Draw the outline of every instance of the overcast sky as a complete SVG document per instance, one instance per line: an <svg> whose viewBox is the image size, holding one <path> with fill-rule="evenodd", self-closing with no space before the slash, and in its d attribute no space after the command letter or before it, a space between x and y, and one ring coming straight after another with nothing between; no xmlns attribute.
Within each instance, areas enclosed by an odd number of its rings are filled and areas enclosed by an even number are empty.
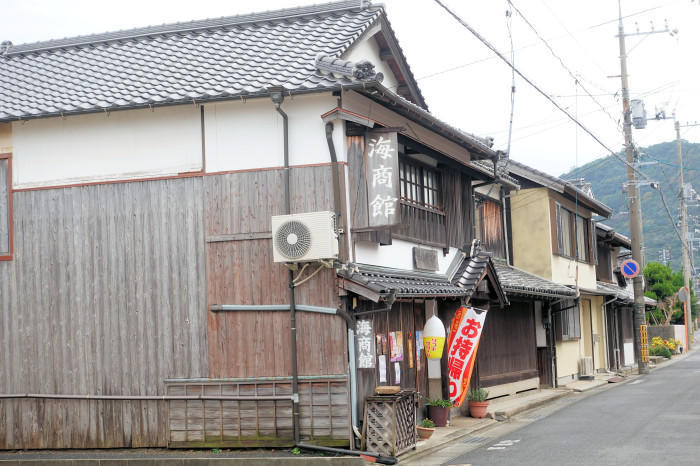
<svg viewBox="0 0 700 466"><path fill-rule="evenodd" d="M619 53L617 38L617 3L613 0L512 0L522 16L514 10L508 19L508 1L443 0L498 49L510 57L512 40L516 67L578 119L614 151L622 148ZM494 137L496 149L507 147L510 109L511 70L432 0L386 0L387 14L431 111L440 118L471 133ZM669 116L675 109L681 121L700 121L700 60L696 49L700 42L700 0L624 0L622 6L626 33L663 30L666 19L670 29L678 29L678 34L661 33L627 37L631 98L643 98L649 115L662 108ZM200 0L189 2L150 0L122 0L118 2L99 2L84 0L0 0L0 40L10 40L15 44L157 24L239 14L316 3L308 0L264 0L248 1ZM525 82L516 76L515 108L512 134L511 157L555 176L606 154L604 149ZM645 130L635 130L635 141L640 147L674 139L673 121L650 121ZM700 143L700 127L682 129L682 138ZM538 36L550 45L556 58ZM523 15L535 29L536 34L524 20ZM572 78L561 62L577 77Z"/></svg>

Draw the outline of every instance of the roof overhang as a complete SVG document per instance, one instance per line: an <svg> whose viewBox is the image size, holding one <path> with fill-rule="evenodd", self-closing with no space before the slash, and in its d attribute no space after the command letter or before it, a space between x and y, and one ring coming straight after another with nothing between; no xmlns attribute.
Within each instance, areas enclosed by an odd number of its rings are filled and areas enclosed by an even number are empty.
<svg viewBox="0 0 700 466"><path fill-rule="evenodd" d="M563 195L576 200L580 204L588 208L594 213L607 218L612 214L612 209L604 204L591 197L572 184L518 162L511 160L509 163L509 169L511 174L528 180L536 184L553 190Z"/></svg>

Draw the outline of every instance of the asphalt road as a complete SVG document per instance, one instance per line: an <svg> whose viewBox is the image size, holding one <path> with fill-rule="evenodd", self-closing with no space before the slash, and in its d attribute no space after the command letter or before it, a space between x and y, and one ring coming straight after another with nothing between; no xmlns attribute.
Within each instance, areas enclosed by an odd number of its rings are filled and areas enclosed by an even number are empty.
<svg viewBox="0 0 700 466"><path fill-rule="evenodd" d="M621 385L568 403L565 407L540 414L530 414L530 421L522 427L515 425L511 431L505 424L501 429L487 434L479 447L452 459L442 464L497 465L673 465L700 464L700 352L694 352L687 358Z"/></svg>

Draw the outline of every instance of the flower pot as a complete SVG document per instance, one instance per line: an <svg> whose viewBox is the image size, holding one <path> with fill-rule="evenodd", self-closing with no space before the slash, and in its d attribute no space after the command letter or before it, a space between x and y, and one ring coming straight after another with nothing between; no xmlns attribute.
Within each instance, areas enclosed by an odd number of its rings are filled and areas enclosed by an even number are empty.
<svg viewBox="0 0 700 466"><path fill-rule="evenodd" d="M429 404L428 409L428 417L434 422L436 427L446 427L450 408L448 407L430 406Z"/></svg>
<svg viewBox="0 0 700 466"><path fill-rule="evenodd" d="M487 409L489 402L487 401L469 401L468 404L469 408L470 416L474 418L484 418L486 415Z"/></svg>
<svg viewBox="0 0 700 466"><path fill-rule="evenodd" d="M421 439L428 439L432 435L435 430L435 428L430 428L418 426L416 426L417 431L418 435Z"/></svg>

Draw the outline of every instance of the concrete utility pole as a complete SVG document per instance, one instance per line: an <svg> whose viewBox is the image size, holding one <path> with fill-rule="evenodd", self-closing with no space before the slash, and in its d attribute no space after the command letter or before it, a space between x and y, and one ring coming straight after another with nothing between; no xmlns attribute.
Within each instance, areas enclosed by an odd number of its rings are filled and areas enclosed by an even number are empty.
<svg viewBox="0 0 700 466"><path fill-rule="evenodd" d="M641 244L642 244L642 231L641 200L639 194L639 186L637 182L636 174L633 168L635 161L633 153L632 128L629 97L625 39L620 0L618 0L619 14L619 27L618 36L619 40L624 126L625 152L627 164L626 169L628 185L628 194L630 217L630 229L633 259L643 268L643 264ZM643 289L643 275L641 271L633 280L634 298L634 326L635 346L637 350L637 359L639 374L648 374L648 367L641 354L641 327L645 322L645 309Z"/></svg>
<svg viewBox="0 0 700 466"><path fill-rule="evenodd" d="M686 311L685 317L686 331L687 333L692 327L691 319L687 316L691 315L691 300L689 291L692 286L691 279L690 252L692 247L688 240L687 216L686 199L684 185L683 169L682 146L680 135L680 123L675 119L675 127L676 135L680 190L679 196L680 200L681 224L683 280L684 279L683 286L688 287L688 291L686 295L685 307ZM690 340L688 335L688 339L687 346L687 350L690 350Z"/></svg>

